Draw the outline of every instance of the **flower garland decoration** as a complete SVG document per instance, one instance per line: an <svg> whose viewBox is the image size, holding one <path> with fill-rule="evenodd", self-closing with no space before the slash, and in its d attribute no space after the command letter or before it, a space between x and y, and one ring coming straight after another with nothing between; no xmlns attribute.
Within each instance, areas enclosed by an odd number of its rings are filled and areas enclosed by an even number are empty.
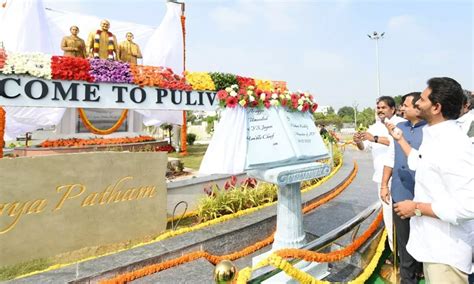
<svg viewBox="0 0 474 284"><path fill-rule="evenodd" d="M387 231L384 229L382 236L377 246L376 251L373 256L371 260L364 270L357 278L353 280L348 282L348 284L364 284L371 276L374 272L379 262L385 248L385 243L388 236Z"/></svg>
<svg viewBox="0 0 474 284"><path fill-rule="evenodd" d="M161 67L160 75L161 74L163 78L163 84L162 88L165 88L173 90L179 90L190 91L193 89L191 85L186 82L186 78L178 75L179 74L174 74L171 68L165 68Z"/></svg>
<svg viewBox="0 0 474 284"><path fill-rule="evenodd" d="M5 126L6 118L6 113L4 109L0 106L0 158L4 158L3 157L4 137Z"/></svg>
<svg viewBox="0 0 474 284"><path fill-rule="evenodd" d="M232 260L240 258L256 251L273 242L274 236L274 232L269 237L246 248L238 252L222 256L213 256L205 252L199 251L188 254L176 259L157 264L150 265L138 270L119 275L111 279L100 282L103 283L125 283L134 279L140 278L180 264L194 260L200 257L204 257L215 264L224 259ZM357 163L354 161L354 167L350 175L345 182L338 186L335 190L316 202L319 206L331 200L341 193L344 189L348 187L356 175L358 170ZM239 272L239 278L248 275L247 280L250 279L251 274L248 268L244 273ZM235 217L240 217L245 212L242 211L232 214ZM230 219L226 218L231 215L226 215L217 219L222 219L221 223ZM255 208L245 209L247 215L248 212L254 212ZM257 267L263 267L266 260L257 265ZM274 204L274 203L262 205L261 207L264 208ZM207 223L213 223L216 219L206 222ZM203 224L199 224L195 226L195 228L199 227ZM174 234L176 231L165 233ZM161 240L165 238L157 238ZM170 266L172 263L174 266Z"/></svg>
<svg viewBox="0 0 474 284"><path fill-rule="evenodd" d="M278 256L285 258L296 258L301 259L306 261L317 262L332 262L341 260L346 257L352 255L362 244L366 242L369 237L373 235L378 228L382 221L383 216L380 212L372 223L366 231L349 245L344 248L344 249L333 251L329 253L320 253L306 250L296 249L282 249L275 252Z"/></svg>
<svg viewBox="0 0 474 284"><path fill-rule="evenodd" d="M307 261L314 262L333 262L338 261L355 253L355 251L373 235L374 235L377 229L382 222L383 218L382 212L380 212L365 232L354 241L346 247L342 249L327 253L320 253L306 250L294 249L285 249L279 250L271 254L268 258L264 259L253 268L245 270L245 273L240 274L237 283L245 283L251 278L251 271L271 264L280 269L285 271L289 275L303 283L329 283L327 282L303 282L309 279L303 274L298 274L298 270L294 270L295 268L284 259L289 258L296 258ZM290 256L286 253L291 251ZM382 242L383 246L386 242Z"/></svg>
<svg viewBox="0 0 474 284"><path fill-rule="evenodd" d="M217 89L209 73L205 72L191 72L185 71L184 73L187 81L192 86L194 90L208 90L212 91Z"/></svg>
<svg viewBox="0 0 474 284"><path fill-rule="evenodd" d="M111 128L103 130L96 128L88 118L85 112L82 108L78 108L78 111L81 119L85 127L92 133L100 135L107 135L113 133L119 129L126 118L128 113L127 109L123 110L119 119L118 120Z"/></svg>
<svg viewBox="0 0 474 284"><path fill-rule="evenodd" d="M295 267L290 263L277 255L273 254L268 257L267 262L271 265L285 272L289 276L296 280L300 283L323 284L330 284L331 282L320 280L315 278L311 275ZM373 256L369 263L366 267L361 274L354 279L347 283L354 284L363 284L373 273L379 261L385 247L385 243L387 236L387 231L383 229L382 236L377 245L376 251ZM241 275L241 280L245 278L246 279L251 279L247 274L251 271L247 269L242 277ZM237 283L241 283L243 282L238 280Z"/></svg>
<svg viewBox="0 0 474 284"><path fill-rule="evenodd" d="M90 69L90 65L89 60L81 58L75 57L56 56L52 56L51 61L52 79L67 80L85 81L90 82L94 82L94 78L89 74Z"/></svg>
<svg viewBox="0 0 474 284"><path fill-rule="evenodd" d="M272 81L272 82L274 89L278 90L279 88L282 92L283 91L289 90L287 88L287 85L285 81Z"/></svg>
<svg viewBox="0 0 474 284"><path fill-rule="evenodd" d="M237 75L236 77L237 83L240 89L247 89L247 87L251 86L255 87L256 86L255 81L253 78L244 77L240 76Z"/></svg>
<svg viewBox="0 0 474 284"><path fill-rule="evenodd" d="M162 234L155 238L154 240L135 245L129 249L133 248L164 240L172 237L184 234L190 232L195 231L233 219L241 217L265 208L266 208L275 204L275 202L262 205L258 207L251 208L231 214L220 217L188 228L181 228L175 231L169 231ZM350 183L347 181L352 181L355 177L357 173L357 164L354 160L354 167L349 176L346 180L346 182L338 186L335 191L347 188ZM67 266L74 263L67 263L65 264L60 264L54 265L46 269L40 271L36 271L20 276L19 278L30 276L35 274L44 272L56 269ZM325 200L328 201L338 195L329 194L324 197ZM96 257L91 257L79 261L82 262L88 260L98 258ZM112 253L108 253L103 255L97 256L100 257L112 254ZM119 252L124 250L118 250L113 253ZM143 275L142 277L147 275Z"/></svg>
<svg viewBox="0 0 474 284"><path fill-rule="evenodd" d="M37 53L14 53L8 54L5 64L2 69L2 73L7 74L26 75L30 75L36 77L47 79L51 79L51 56L46 54L35 52Z"/></svg>
<svg viewBox="0 0 474 284"><path fill-rule="evenodd" d="M107 60L96 58L90 60L90 69L89 74L93 77L95 82L125 83L133 83L130 71L130 63L126 62Z"/></svg>
<svg viewBox="0 0 474 284"><path fill-rule="evenodd" d="M0 49L0 68L1 70L4 66L7 58L7 55L3 47L3 45Z"/></svg>
<svg viewBox="0 0 474 284"><path fill-rule="evenodd" d="M253 86L249 86L245 89L239 89L239 85L235 84L217 92L217 96L221 107L226 107L233 108L239 105L244 108L251 107L268 108L272 106L282 106L287 108L292 111L299 111L304 112L309 111L313 113L317 110L318 104L314 102L312 94L306 93L301 93L297 92L293 93L286 91L277 90L272 92L270 91L264 91L260 89L257 89Z"/></svg>
<svg viewBox="0 0 474 284"><path fill-rule="evenodd" d="M258 89L260 89L264 91L270 91L274 89L274 87L272 81L267 80L263 80L257 79L255 81L257 90Z"/></svg>
<svg viewBox="0 0 474 284"><path fill-rule="evenodd" d="M127 273L119 275L117 277L107 280L100 281L99 283L105 284L112 283L126 283L142 277L168 269L200 258L205 258L210 262L215 265L224 260L233 260L241 258L266 246L273 242L273 233L271 236L248 247L241 251L239 251L229 255L217 256L209 253L205 251L197 251L189 253L177 258L166 261L156 264L150 265L140 269Z"/></svg>
<svg viewBox="0 0 474 284"><path fill-rule="evenodd" d="M108 59L110 60L114 60L114 53L113 53L115 49L114 42L114 37L112 33L107 31L108 36L107 55ZM99 58L100 40L101 33L104 32L101 30L97 30L95 36L94 35L93 53L93 57L95 58Z"/></svg>
<svg viewBox="0 0 474 284"><path fill-rule="evenodd" d="M156 141L156 139L150 136L146 136L140 135L141 136L133 137L111 138L96 138L86 139L74 138L64 139L50 140L46 140L39 144L39 147L45 148L56 147L76 147L96 145L126 144L133 143L147 142L152 141Z"/></svg>
<svg viewBox="0 0 474 284"><path fill-rule="evenodd" d="M130 65L130 71L132 75L133 82L141 87L146 86L161 87L163 79L161 75L160 76L160 71L159 67L150 66L136 65Z"/></svg>
<svg viewBox="0 0 474 284"><path fill-rule="evenodd" d="M215 90L220 90L224 89L228 86L238 84L236 77L234 74L227 73L211 72L209 74L215 85Z"/></svg>
<svg viewBox="0 0 474 284"><path fill-rule="evenodd" d="M140 86L149 86L163 88L165 89L190 91L192 88L188 83L187 85L185 78L176 74L169 68L139 65L131 65L130 68L133 80L134 83Z"/></svg>

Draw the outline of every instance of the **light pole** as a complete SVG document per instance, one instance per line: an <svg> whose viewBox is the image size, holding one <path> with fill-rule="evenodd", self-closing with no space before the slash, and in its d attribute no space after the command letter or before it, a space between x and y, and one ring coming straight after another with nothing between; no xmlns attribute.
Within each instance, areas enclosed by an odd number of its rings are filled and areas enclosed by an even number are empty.
<svg viewBox="0 0 474 284"><path fill-rule="evenodd" d="M376 57L377 83L378 96L380 97L381 95L380 81L379 64L379 59L378 44L378 40L383 38L385 32L383 32L380 34L378 34L375 30L372 34L372 35L369 34L367 35L370 39L375 40L376 51Z"/></svg>
<svg viewBox="0 0 474 284"><path fill-rule="evenodd" d="M357 109L358 105L356 101L353 102L354 114L354 120L355 124L354 128L357 129Z"/></svg>

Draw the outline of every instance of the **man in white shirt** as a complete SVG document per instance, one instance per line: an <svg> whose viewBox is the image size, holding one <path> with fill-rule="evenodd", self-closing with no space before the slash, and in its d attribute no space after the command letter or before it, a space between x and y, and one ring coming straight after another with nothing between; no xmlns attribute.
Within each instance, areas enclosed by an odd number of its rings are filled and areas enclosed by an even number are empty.
<svg viewBox="0 0 474 284"><path fill-rule="evenodd" d="M408 164L411 169L416 169L414 199L400 202L394 204L394 212L402 218L410 218L410 232L407 250L417 261L423 262L424 272L427 283L468 283L468 275L472 270L472 249L469 238L470 230L469 221L474 219L474 159L473 148L469 139L456 124L456 120L459 116L461 111L463 91L459 83L450 78L433 78L428 81L428 86L423 92L416 105L420 112L420 118L425 119L429 126L423 129L423 141L418 151L410 148L403 136L392 133L393 138L399 142L402 148L408 149Z"/></svg>
<svg viewBox="0 0 474 284"><path fill-rule="evenodd" d="M381 201L383 208L383 214L385 226L388 234L389 245L393 250L392 231L392 208L391 203L387 204L380 199L381 181L388 148L391 139L387 129L381 121L390 121L395 125L406 120L395 115L396 111L396 107L394 99L389 96L383 96L377 99L377 105L376 109L378 118L380 119L370 126L366 132L358 132L354 134L353 139L357 146L360 150L369 149L372 153L374 172L372 179L377 185L379 201Z"/></svg>

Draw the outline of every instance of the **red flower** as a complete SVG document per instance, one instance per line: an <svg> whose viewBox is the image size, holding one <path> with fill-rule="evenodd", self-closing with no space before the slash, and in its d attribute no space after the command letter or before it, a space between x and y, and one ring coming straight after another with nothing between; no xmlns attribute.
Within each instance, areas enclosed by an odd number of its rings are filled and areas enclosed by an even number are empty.
<svg viewBox="0 0 474 284"><path fill-rule="evenodd" d="M228 94L225 90L221 90L217 92L217 95L219 100L223 100L227 98Z"/></svg>
<svg viewBox="0 0 474 284"><path fill-rule="evenodd" d="M257 180L254 178L249 178L251 177L247 178L241 183L241 186L246 186L248 188L255 188L257 184Z"/></svg>
<svg viewBox="0 0 474 284"><path fill-rule="evenodd" d="M271 105L269 100L265 100L264 102L264 106L267 108L270 108Z"/></svg>
<svg viewBox="0 0 474 284"><path fill-rule="evenodd" d="M298 106L298 101L297 100L293 100L292 98L292 105L294 109L295 107L295 110Z"/></svg>
<svg viewBox="0 0 474 284"><path fill-rule="evenodd" d="M317 112L316 111L318 107L318 104L316 103L314 103L311 108L312 113L313 112Z"/></svg>
<svg viewBox="0 0 474 284"><path fill-rule="evenodd" d="M305 111L309 110L309 104L305 102L303 105L302 110L302 112L307 112Z"/></svg>
<svg viewBox="0 0 474 284"><path fill-rule="evenodd" d="M232 186L235 186L237 182L237 178L234 174L231 178L230 182Z"/></svg>
<svg viewBox="0 0 474 284"><path fill-rule="evenodd" d="M234 108L237 104L238 102L236 98L231 96L229 96L228 98L227 96L226 103L227 107Z"/></svg>

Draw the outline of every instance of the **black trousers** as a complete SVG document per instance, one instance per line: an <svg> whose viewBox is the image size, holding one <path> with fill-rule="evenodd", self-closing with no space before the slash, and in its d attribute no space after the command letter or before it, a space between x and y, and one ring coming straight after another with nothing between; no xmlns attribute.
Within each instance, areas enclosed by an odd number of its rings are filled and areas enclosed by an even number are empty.
<svg viewBox="0 0 474 284"><path fill-rule="evenodd" d="M406 247L408 241L410 230L410 219L402 219L393 211L393 222L395 227L396 233L397 249L400 261L399 265L400 267L400 278L402 284L409 283L418 283L417 274L422 272L422 263L417 262L411 255L407 252Z"/></svg>

